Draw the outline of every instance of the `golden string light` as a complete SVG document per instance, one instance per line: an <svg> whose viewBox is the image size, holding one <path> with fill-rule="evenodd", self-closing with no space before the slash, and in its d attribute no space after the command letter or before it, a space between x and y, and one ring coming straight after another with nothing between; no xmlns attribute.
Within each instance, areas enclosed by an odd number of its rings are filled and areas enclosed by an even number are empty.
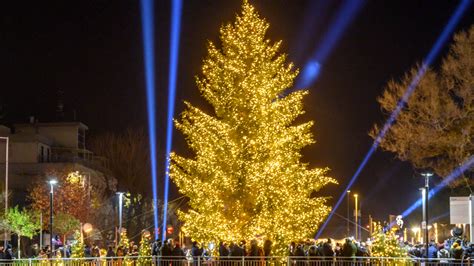
<svg viewBox="0 0 474 266"><path fill-rule="evenodd" d="M189 103L176 126L186 137L188 145L195 154L194 158L185 158L176 154L171 154L170 175L182 194L189 197L189 211L179 213L179 217L184 223L183 229L187 235L198 241L205 243L223 241L235 242L257 238L271 240L274 244L274 254L282 254L289 242L310 237L330 211L326 197L313 197L314 193L329 183L337 182L326 175L328 168L310 169L307 163L302 163L300 149L315 142L311 131L312 121L294 126L294 120L303 113L303 97L309 92L300 90L283 97L285 90L291 87L298 72L291 64L286 64L286 56L278 53L281 42L273 44L264 37L269 24L257 14L253 6L244 1L243 11L234 24L228 24L220 29L222 46L219 50L212 42L208 46L208 57L203 61L202 75L197 78L197 85L202 95L213 107L213 114L208 114Z"/></svg>

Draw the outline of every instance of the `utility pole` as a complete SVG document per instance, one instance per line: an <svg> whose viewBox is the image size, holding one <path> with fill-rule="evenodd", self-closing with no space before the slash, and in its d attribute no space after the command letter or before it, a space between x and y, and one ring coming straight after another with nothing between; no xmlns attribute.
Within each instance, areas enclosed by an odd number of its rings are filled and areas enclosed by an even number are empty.
<svg viewBox="0 0 474 266"><path fill-rule="evenodd" d="M51 257L52 259L54 253L53 234L53 201L54 185L58 183L57 182L56 180L51 180L49 181L50 187L50 241Z"/></svg>
<svg viewBox="0 0 474 266"><path fill-rule="evenodd" d="M119 228L117 242L117 246L119 246L121 236L122 228L122 208L123 202L122 204L123 198L123 192L119 192L115 193L119 196L119 207L118 205L119 213Z"/></svg>
<svg viewBox="0 0 474 266"><path fill-rule="evenodd" d="M5 196L4 194L5 200L5 212L4 214L6 219L6 216L8 212L8 189L9 183L8 185L9 178L8 173L9 175L9 137L0 137L0 139L6 140L5 141L5 148L6 146L5 153ZM4 246L6 249L8 241L7 238L8 238L8 234L7 230L4 230Z"/></svg>
<svg viewBox="0 0 474 266"><path fill-rule="evenodd" d="M355 218L355 239L358 240L358 195L356 194L354 194L355 202L355 210L354 214Z"/></svg>
<svg viewBox="0 0 474 266"><path fill-rule="evenodd" d="M369 213L369 232L370 236L368 237L372 237L373 233L373 220L371 215Z"/></svg>
<svg viewBox="0 0 474 266"><path fill-rule="evenodd" d="M429 206L429 202L428 204L429 198L429 177L433 176L433 174L428 172L420 174L425 177L425 185L423 191L423 216L422 229L424 230L425 248L425 257L428 258L429 252L428 253L429 241L429 232L428 228L429 218L429 211L428 213Z"/></svg>
<svg viewBox="0 0 474 266"><path fill-rule="evenodd" d="M346 196L347 200L347 213L346 230L346 236L349 237L350 235L350 203L350 190L347 190Z"/></svg>

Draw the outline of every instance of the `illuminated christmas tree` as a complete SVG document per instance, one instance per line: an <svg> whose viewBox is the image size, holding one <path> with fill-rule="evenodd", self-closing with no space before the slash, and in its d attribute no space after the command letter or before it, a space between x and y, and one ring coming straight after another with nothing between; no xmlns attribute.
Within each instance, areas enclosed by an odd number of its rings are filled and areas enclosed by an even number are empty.
<svg viewBox="0 0 474 266"><path fill-rule="evenodd" d="M74 239L76 240L75 244L71 247L72 254L71 255L72 258L83 258L84 256L84 243L79 230L76 230L74 234Z"/></svg>
<svg viewBox="0 0 474 266"><path fill-rule="evenodd" d="M257 14L253 6L244 1L242 14L238 16L235 23L224 26L220 31L222 47L218 48L211 42L208 47L208 57L203 61L202 76L197 78L197 84L201 93L213 108L211 112L205 112L189 103L180 120L176 122L176 127L186 135L187 143L196 156L187 158L171 153L170 175L182 194L188 197L191 209L187 212L179 212L179 217L184 223L183 230L187 235L200 242L236 241L258 238L271 240L274 244L274 254L284 254L287 244L295 240L311 237L330 211L326 197L318 197L314 194L328 183L336 183L334 179L326 176L327 168L309 168L309 164L300 162L302 148L314 142L311 131L312 121L295 125L294 120L303 113L303 97L309 92L301 90L291 93L287 92L299 72L286 62L286 56L278 52L282 42L272 43L264 37L269 24Z"/></svg>
<svg viewBox="0 0 474 266"><path fill-rule="evenodd" d="M395 257L399 258L403 257L407 257L407 250L402 247L399 240L397 235L393 231L389 230L386 232L384 232L381 225L377 224L376 228L376 232L373 236L371 251L373 257Z"/></svg>
<svg viewBox="0 0 474 266"><path fill-rule="evenodd" d="M127 232L128 231L123 228L122 227L122 231L120 233L120 240L118 246L121 247L125 250L126 249L128 250L130 247L129 238L128 240Z"/></svg>
<svg viewBox="0 0 474 266"><path fill-rule="evenodd" d="M142 235L139 248L139 254L140 258L138 259L139 265L151 265L152 260L151 259L151 251L150 242L151 238L149 232L143 232Z"/></svg>

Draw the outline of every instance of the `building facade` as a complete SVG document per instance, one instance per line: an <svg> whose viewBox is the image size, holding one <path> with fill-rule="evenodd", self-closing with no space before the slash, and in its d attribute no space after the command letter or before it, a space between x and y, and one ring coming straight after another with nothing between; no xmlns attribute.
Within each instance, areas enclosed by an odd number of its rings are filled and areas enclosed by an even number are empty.
<svg viewBox="0 0 474 266"><path fill-rule="evenodd" d="M116 188L116 179L109 174L105 159L95 155L85 146L87 126L79 122L69 122L37 123L33 118L31 123L19 124L14 124L12 128L0 125L0 137L9 137L9 189L12 193L11 206L17 204L24 205L29 185L44 180L45 184L48 179L53 179L46 174L54 170L59 171L66 169L78 172L84 177L83 184L91 187L99 193L108 191L113 192ZM0 182L4 184L5 176L6 147L4 141L0 141Z"/></svg>

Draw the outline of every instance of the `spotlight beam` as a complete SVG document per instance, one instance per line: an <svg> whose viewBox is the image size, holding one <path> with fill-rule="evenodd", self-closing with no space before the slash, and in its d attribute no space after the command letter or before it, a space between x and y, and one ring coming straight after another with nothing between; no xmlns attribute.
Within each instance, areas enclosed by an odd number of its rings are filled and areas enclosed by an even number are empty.
<svg viewBox="0 0 474 266"><path fill-rule="evenodd" d="M172 0L172 17L170 43L169 73L168 82L168 113L167 118L166 141L166 151L165 172L164 195L163 215L162 240L164 241L166 236L169 190L169 157L172 147L173 121L175 102L178 66L179 50L180 28L181 20L182 0Z"/></svg>
<svg viewBox="0 0 474 266"><path fill-rule="evenodd" d="M157 169L156 146L156 135L155 112L155 83L154 41L154 4L153 0L141 0L141 15L144 56L145 77L147 101L148 124L150 151L150 156L152 180L153 203L155 234L155 239L158 239L158 204L157 200L158 196L157 189Z"/></svg>
<svg viewBox="0 0 474 266"><path fill-rule="evenodd" d="M354 174L338 200L336 204L319 230L316 236L317 239L324 230L331 219L335 212L342 202L345 196L347 190L350 190L352 186L379 145L381 141L392 125L398 116L421 79L440 51L443 46L446 42L462 17L465 11L469 6L473 0L462 0L451 17L448 23L445 27L427 56L423 61L422 65L415 76L402 97L399 101L396 108L392 113L377 136L368 152Z"/></svg>
<svg viewBox="0 0 474 266"><path fill-rule="evenodd" d="M471 168L474 167L474 155L473 155L462 165L452 171L448 176L444 178L442 182L429 191L428 198L430 199L434 196L441 190L446 187L453 181L455 180L466 171ZM409 215L416 209L421 206L423 200L419 199L414 203L402 213L402 216L405 217Z"/></svg>
<svg viewBox="0 0 474 266"><path fill-rule="evenodd" d="M308 87L318 78L321 67L335 46L350 23L356 16L365 3L365 0L345 0L341 7L331 21L330 26L316 49L311 57L304 66L301 74L296 83L296 89Z"/></svg>

